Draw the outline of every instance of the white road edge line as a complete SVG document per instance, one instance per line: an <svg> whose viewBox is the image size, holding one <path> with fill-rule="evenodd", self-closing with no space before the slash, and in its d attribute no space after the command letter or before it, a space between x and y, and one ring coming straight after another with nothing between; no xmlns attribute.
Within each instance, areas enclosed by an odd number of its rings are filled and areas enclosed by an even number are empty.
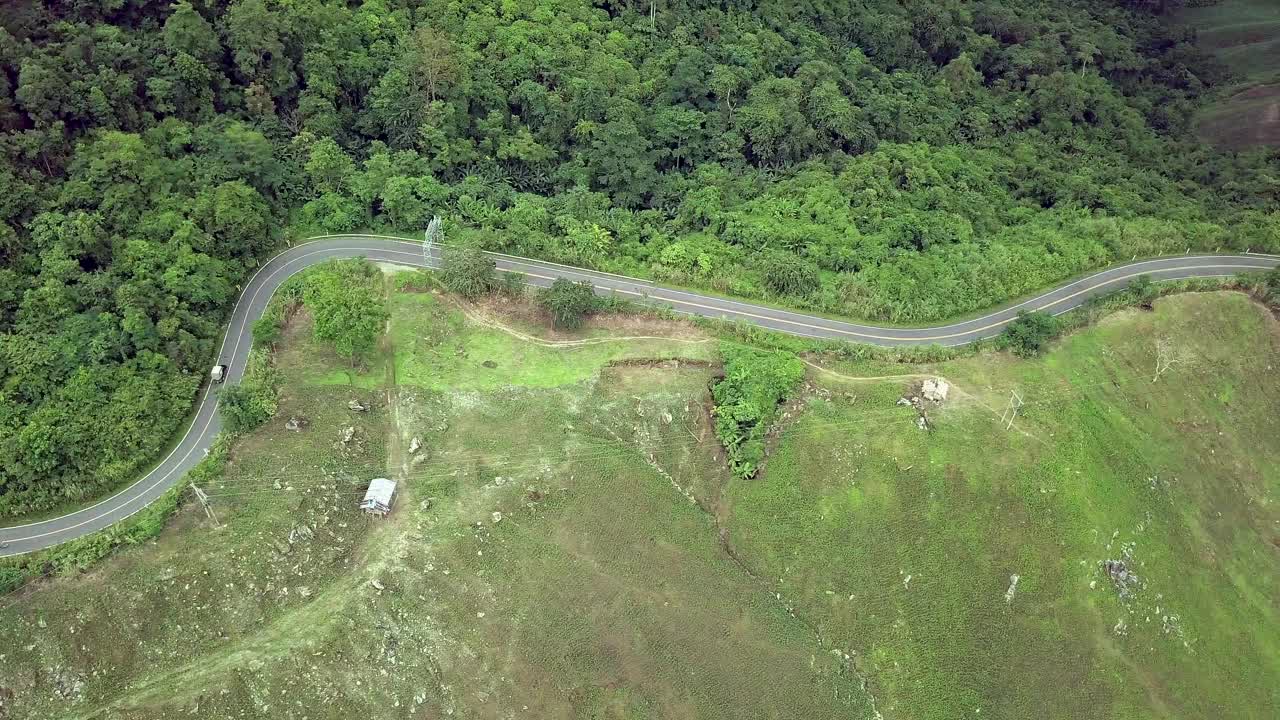
<svg viewBox="0 0 1280 720"><path fill-rule="evenodd" d="M921 343L982 333L1009 323L1016 315L984 326L938 336L880 336L847 328L864 328L885 331L924 332L958 327L982 321L1017 309L1110 273L1160 263L1172 265L1149 271L1123 274L1069 294L1034 309L1043 310L1105 286L1147 274L1232 268L1238 272L1253 269L1269 269L1280 256L1263 254L1177 256L1152 259L1104 269L1011 306L999 309L980 317L931 328L895 328L860 325L659 286L647 280L498 253L488 253L514 264L553 271L559 268L587 278L596 276L646 285L653 293L597 285L601 290L639 297L653 304L669 303L668 310L692 316L715 317L709 314L675 308L670 305L683 305L719 313L719 319L727 319L731 316L744 317L857 338L906 343ZM250 321L249 315L261 294L281 272L307 258L327 253L378 253L415 256L413 262L393 261L412 267L431 268L436 266L420 260L420 253L395 250L352 247L329 247L300 254L277 267L254 289L245 304L245 295L272 263L312 242L327 240L381 240L416 246L421 244L401 237L366 234L318 235L282 251L261 265L243 286L244 290L232 313L217 355L220 361L234 329L236 334L231 357L237 355ZM148 474L113 495L90 506L57 518L0 529L0 533L54 523L93 510L141 487L179 452L199 420L212 388L207 384L200 396L192 422L173 450ZM171 477L198 448L196 443L173 467L139 493L108 510L72 525L29 536L7 539L9 543L28 541L69 532L106 517L138 500ZM684 301L660 295L680 295L758 310L771 310L778 313L777 317ZM1188 260L1261 260L1263 265L1243 264L1185 265ZM202 439L217 415L217 398L196 440ZM842 327L814 325L790 319L795 317L823 320ZM127 514L112 521L108 526L132 516L152 502L152 497ZM499 269L547 280L558 278L514 269ZM790 334L823 339L837 338L792 330L781 330ZM1234 276L1237 272L1193 276L1200 278ZM1 557L15 556L43 548L0 554ZM967 340L945 345L954 346L973 342ZM1187 278L1155 278L1160 282ZM1075 308L1066 308L1052 314L1059 315ZM243 308L243 314L238 323L235 318Z"/></svg>

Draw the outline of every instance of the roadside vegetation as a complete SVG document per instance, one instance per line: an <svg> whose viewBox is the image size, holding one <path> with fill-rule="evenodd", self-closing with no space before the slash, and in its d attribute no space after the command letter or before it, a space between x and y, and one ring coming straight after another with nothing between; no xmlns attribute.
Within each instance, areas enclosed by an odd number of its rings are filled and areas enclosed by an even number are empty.
<svg viewBox="0 0 1280 720"><path fill-rule="evenodd" d="M0 512L12 517L85 500L128 481L159 453L189 411L238 288L289 237L373 227L415 233L436 213L444 218L445 239L864 318L921 323L975 311L1117 258L1197 249L1279 249L1272 151L1226 156L1201 145L1191 128L1197 107L1229 78L1165 15L1175 2L870 0L852 4L745 2L726 8L701 3L491 2L184 1L173 3L16 3L0 17ZM1239 0L1228 7L1266 10L1267 3ZM356 353L333 335L349 366ZM355 379L360 363L332 373Z"/></svg>
<svg viewBox="0 0 1280 720"><path fill-rule="evenodd" d="M51 717L129 718L495 716L945 718L960 716L1077 718L1250 717L1270 703L1280 666L1274 549L1277 395L1266 379L1280 354L1280 329L1272 315L1239 293L1187 294L1153 300L1054 341L1032 360L1001 351L915 365L857 357L758 349L720 339L694 324L626 314L597 314L575 331L556 329L534 293L461 300L426 272L398 272L384 282L389 323L358 382L338 382L351 363L317 341L306 305L286 314L269 360L282 381L273 417L219 450L195 479L210 495L218 526L194 503L180 509L169 530L80 574L71 558L55 575L0 599L1 706L11 720ZM401 493L388 520L368 520L354 509L369 477L397 477ZM945 401L924 399L921 382L939 376L951 384ZM1013 390L1024 399L1012 424L1003 421Z"/></svg>

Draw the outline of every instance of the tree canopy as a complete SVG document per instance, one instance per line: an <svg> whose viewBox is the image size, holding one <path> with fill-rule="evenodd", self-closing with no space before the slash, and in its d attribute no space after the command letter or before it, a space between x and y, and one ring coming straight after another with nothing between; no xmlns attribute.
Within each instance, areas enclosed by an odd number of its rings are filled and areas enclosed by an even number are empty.
<svg viewBox="0 0 1280 720"><path fill-rule="evenodd" d="M869 319L922 322L980 309L1118 258L1214 247L1280 251L1276 149L1226 155L1199 144L1190 128L1194 108L1231 73L1195 49L1192 32L1169 23L1161 0L877 0L700 2L387 0L130 0L118 2L19 3L0 17L0 466L0 513L13 514L92 494L130 477L178 429L210 361L237 286L289 233L344 232L365 228L417 233L437 213L458 242ZM335 332L333 342L354 353L364 340Z"/></svg>

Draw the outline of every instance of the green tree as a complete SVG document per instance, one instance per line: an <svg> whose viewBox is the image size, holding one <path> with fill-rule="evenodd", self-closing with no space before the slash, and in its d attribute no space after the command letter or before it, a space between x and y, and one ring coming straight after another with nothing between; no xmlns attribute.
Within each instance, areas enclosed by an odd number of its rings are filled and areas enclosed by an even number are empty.
<svg viewBox="0 0 1280 720"><path fill-rule="evenodd" d="M206 65L212 65L217 61L221 48L217 34L212 25L194 8L189 0L181 0L173 5L173 11L164 22L162 34L165 47L172 53L185 54Z"/></svg>
<svg viewBox="0 0 1280 720"><path fill-rule="evenodd" d="M207 245L198 249L218 258L247 258L255 255L271 245L272 237L272 224L271 211L265 200L258 191L241 181L224 182L212 190L202 192L196 201L195 214L209 239Z"/></svg>
<svg viewBox="0 0 1280 720"><path fill-rule="evenodd" d="M1021 357L1028 358L1038 356L1059 332L1060 324L1057 318L1044 312L1037 311L1029 313L1023 312L1005 328L1001 337L1002 345Z"/></svg>
<svg viewBox="0 0 1280 720"><path fill-rule="evenodd" d="M305 170L313 188L317 194L340 193L349 187L356 175L356 168L353 160L332 138L326 137L318 140L311 147Z"/></svg>
<svg viewBox="0 0 1280 720"><path fill-rule="evenodd" d="M328 262L309 276L302 294L303 303L313 315L315 338L331 344L337 353L355 363L359 358L372 352L388 316L382 291L381 274L377 267L365 260Z"/></svg>
<svg viewBox="0 0 1280 720"><path fill-rule="evenodd" d="M804 375L804 364L792 354L780 351L768 352L736 345L726 345L721 349L724 360L724 376L713 385L715 430L728 455L731 467L739 477L748 478L754 476L764 458L764 439L777 415L777 407L798 386Z"/></svg>

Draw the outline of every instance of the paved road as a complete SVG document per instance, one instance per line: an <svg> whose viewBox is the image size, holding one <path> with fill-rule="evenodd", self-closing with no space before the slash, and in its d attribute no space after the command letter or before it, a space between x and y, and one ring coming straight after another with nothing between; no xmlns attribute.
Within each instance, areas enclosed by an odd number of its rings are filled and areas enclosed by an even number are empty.
<svg viewBox="0 0 1280 720"><path fill-rule="evenodd" d="M658 286L648 281L503 255L493 255L501 271L524 273L530 285L547 286L557 278L590 281L599 293L667 307L678 313L743 321L787 333L809 337L839 339L889 346L928 344L959 345L995 335L1022 310L1041 310L1058 314L1078 306L1088 298L1123 287L1131 278L1144 274L1160 280L1196 277L1217 277L1271 268L1280 263L1279 256L1243 255L1188 255L1150 260L1112 267L1025 301L970 320L929 328L890 328L846 322ZM62 543L104 528L137 512L177 482L203 457L222 426L216 411L218 389L206 387L199 396L198 412L179 445L150 473L124 490L85 509L43 522L0 529L0 556L25 553ZM251 344L251 325L262 313L276 288L287 278L310 265L329 259L363 256L375 261L422 267L438 267L439 251L425 259L418 243L375 235L326 236L294 247L273 258L249 280L234 311L219 354L219 362L229 365L228 384L239 382Z"/></svg>

